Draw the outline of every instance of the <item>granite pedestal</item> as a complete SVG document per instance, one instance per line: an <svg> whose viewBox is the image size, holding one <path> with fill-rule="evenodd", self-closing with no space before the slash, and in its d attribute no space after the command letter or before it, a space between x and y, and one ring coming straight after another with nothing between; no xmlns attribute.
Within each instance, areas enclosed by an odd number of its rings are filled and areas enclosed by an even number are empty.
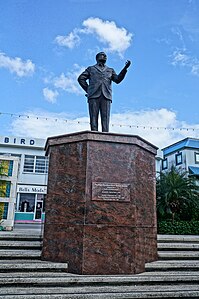
<svg viewBox="0 0 199 299"><path fill-rule="evenodd" d="M85 131L77 133L48 138L46 145L46 152L50 158L45 222L42 255L43 260L68 263L68 271L72 273L93 275L98 274L106 275L139 273L145 270L145 262L157 260L157 243L155 193L155 157L157 148L138 136Z"/></svg>

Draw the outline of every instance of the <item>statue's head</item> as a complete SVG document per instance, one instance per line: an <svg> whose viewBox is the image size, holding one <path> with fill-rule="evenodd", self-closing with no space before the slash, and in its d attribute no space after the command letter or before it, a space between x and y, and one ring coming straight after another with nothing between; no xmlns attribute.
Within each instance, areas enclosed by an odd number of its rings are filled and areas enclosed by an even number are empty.
<svg viewBox="0 0 199 299"><path fill-rule="evenodd" d="M101 62L105 64L107 59L107 55L103 52L99 52L96 56L96 58L97 62Z"/></svg>

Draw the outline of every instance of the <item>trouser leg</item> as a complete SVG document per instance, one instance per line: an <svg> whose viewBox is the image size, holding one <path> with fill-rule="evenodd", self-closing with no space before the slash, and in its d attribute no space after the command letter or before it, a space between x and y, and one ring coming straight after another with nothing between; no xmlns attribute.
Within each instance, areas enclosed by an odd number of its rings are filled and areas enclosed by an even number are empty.
<svg viewBox="0 0 199 299"><path fill-rule="evenodd" d="M98 124L99 108L100 105L99 104L100 102L98 98L94 99L89 99L88 103L89 105L89 109L90 121L91 131L98 131Z"/></svg>
<svg viewBox="0 0 199 299"><path fill-rule="evenodd" d="M111 101L106 99L105 97L101 97L100 106L101 123L102 127L102 132L109 132L109 127L110 113Z"/></svg>

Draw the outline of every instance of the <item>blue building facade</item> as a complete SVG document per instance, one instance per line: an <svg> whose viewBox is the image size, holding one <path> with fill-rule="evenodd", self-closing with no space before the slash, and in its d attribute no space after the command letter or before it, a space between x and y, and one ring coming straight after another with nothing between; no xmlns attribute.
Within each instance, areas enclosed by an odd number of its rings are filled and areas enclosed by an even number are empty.
<svg viewBox="0 0 199 299"><path fill-rule="evenodd" d="M163 157L161 169L162 171L166 171L171 169L172 165L179 169L179 168L183 170L188 172L189 175L193 175L197 177L199 180L199 139L188 137L184 139L169 146L162 149L163 153Z"/></svg>

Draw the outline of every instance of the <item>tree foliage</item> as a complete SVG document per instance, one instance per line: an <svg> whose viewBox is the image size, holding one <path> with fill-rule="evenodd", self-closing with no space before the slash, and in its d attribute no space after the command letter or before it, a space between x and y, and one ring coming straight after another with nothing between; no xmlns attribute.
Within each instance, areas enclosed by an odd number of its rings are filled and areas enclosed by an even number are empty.
<svg viewBox="0 0 199 299"><path fill-rule="evenodd" d="M177 169L173 165L171 170L165 173L161 173L157 181L156 187L157 201L157 212L159 217L165 218L169 215L173 216L172 217L173 222L177 213L179 215L182 209L186 210L191 206L199 207L199 187L196 183L195 177L189 177L187 172Z"/></svg>

